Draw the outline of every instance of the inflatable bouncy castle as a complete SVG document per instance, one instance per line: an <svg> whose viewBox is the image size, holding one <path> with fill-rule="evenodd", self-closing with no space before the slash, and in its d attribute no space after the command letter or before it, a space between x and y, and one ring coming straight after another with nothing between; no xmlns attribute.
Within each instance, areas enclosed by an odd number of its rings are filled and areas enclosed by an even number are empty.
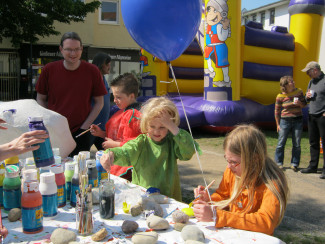
<svg viewBox="0 0 325 244"><path fill-rule="evenodd" d="M183 119L181 125L183 129L187 127L184 114L184 109L191 127L202 126L215 131L227 131L237 124L248 122L265 127L275 127L274 112L274 104L276 96L280 91L279 81L281 76L288 75L293 76L297 87L301 88L305 93L309 78L301 71L307 62L318 59L322 26L325 10L325 0L291 0L288 7L290 15L290 31L280 26L274 26L271 31L263 30L262 23L250 22L241 27L241 6L235 0L204 0L201 8L201 18L196 36L183 53L175 58L167 58L151 46L139 45L144 48L141 52L142 74L142 89L143 101L150 96L167 95L175 102ZM306 120L307 108L304 108L304 116ZM171 24L169 28L175 28Z"/></svg>

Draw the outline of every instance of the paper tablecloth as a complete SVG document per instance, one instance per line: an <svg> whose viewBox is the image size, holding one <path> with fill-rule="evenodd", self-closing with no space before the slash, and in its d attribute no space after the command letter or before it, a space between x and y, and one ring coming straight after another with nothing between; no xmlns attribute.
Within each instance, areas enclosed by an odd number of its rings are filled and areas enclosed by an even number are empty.
<svg viewBox="0 0 325 244"><path fill-rule="evenodd" d="M124 234L121 229L122 224L124 220L131 220L136 221L139 225L138 232L148 231L144 215L133 217L129 214L122 212L122 202L125 201L129 204L135 204L141 197L145 193L146 189L132 184L118 177L112 176L114 180L116 188L115 203L115 215L113 219L107 220L101 219L99 215L99 205L94 205L93 215L94 219L94 225L93 234L103 228L107 229L108 233L107 237L100 243L131 243L132 234ZM35 234L24 234L22 231L22 221L9 222L6 214L2 213L4 226L9 230L9 234L3 243L51 243L50 238L52 232L57 228L65 228L73 231L77 233L75 219L75 209L71 207L68 203L66 207L60 208L58 216L54 219L50 220L44 219L43 223L44 229L42 232ZM197 222L195 218L191 218L188 224L192 224L198 226L204 233L206 238L204 243L235 244L233 243L243 244L247 243L262 244L282 244L283 242L277 238L265 234L229 228L216 229L211 221L210 223ZM156 231L158 234L158 244L167 243L185 243L181 236L180 232L173 229L174 224L171 215L166 218L170 224L169 229L162 231ZM177 208L181 209L189 206L183 203L178 202L173 199L169 199L169 204L161 204L164 211L164 217ZM77 235L77 242L82 243L96 243L91 240L91 236L83 236Z"/></svg>

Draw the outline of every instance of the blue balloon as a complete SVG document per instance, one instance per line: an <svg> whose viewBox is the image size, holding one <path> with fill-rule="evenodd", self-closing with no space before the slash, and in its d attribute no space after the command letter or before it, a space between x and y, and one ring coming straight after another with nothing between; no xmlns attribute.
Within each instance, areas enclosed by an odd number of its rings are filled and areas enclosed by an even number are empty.
<svg viewBox="0 0 325 244"><path fill-rule="evenodd" d="M140 46L153 55L164 61L170 61L176 59L182 54L192 41L199 28L201 17L201 0L121 0L121 10L124 23L129 33L138 44Z"/></svg>

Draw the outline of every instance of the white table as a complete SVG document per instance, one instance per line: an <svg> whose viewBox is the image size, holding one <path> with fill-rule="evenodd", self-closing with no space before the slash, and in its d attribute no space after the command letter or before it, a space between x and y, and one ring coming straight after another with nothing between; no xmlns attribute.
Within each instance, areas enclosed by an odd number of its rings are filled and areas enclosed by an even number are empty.
<svg viewBox="0 0 325 244"><path fill-rule="evenodd" d="M145 193L145 189L127 182L123 179L112 176L115 182L116 189L115 202L115 218L108 220L104 220L99 217L98 205L94 205L94 233L103 228L107 228L108 236L102 242L117 243L132 243L131 240L132 235L122 233L121 226L124 220L135 220L139 225L138 232L145 231L148 229L145 219L142 215L133 218L130 214L125 214L122 210L122 202L126 200L130 204L134 204L140 199L140 195ZM44 220L43 224L44 228L42 232L35 234L24 234L22 231L22 221L10 222L6 219L7 214L2 213L4 226L9 230L9 234L3 243L50 243L50 237L52 232L57 228L66 228L77 233L75 219L75 209L68 205L63 208L59 209L59 214L54 220ZM247 243L262 244L282 244L283 242L277 238L265 234L229 228L216 229L212 223L201 223L196 221L196 219L190 219L189 224L193 224L199 227L205 234L205 243L219 243L228 244L237 243L243 244ZM169 229L162 231L157 231L159 237L157 243L185 243L182 238L180 232L174 230L171 216L166 218L170 223ZM177 208L181 209L189 206L183 203L178 202L173 199L169 199L170 203L161 205L164 210L165 216L172 211ZM80 243L88 243L92 242L91 237L86 235L86 237L78 235L77 240Z"/></svg>

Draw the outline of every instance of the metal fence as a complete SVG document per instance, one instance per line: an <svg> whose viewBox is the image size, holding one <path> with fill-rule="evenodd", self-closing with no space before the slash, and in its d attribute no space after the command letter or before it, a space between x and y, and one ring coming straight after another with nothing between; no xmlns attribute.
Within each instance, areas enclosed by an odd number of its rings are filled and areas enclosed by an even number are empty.
<svg viewBox="0 0 325 244"><path fill-rule="evenodd" d="M0 101L10 101L19 99L19 94L20 74L19 76L20 65L19 54L16 52L0 52Z"/></svg>

